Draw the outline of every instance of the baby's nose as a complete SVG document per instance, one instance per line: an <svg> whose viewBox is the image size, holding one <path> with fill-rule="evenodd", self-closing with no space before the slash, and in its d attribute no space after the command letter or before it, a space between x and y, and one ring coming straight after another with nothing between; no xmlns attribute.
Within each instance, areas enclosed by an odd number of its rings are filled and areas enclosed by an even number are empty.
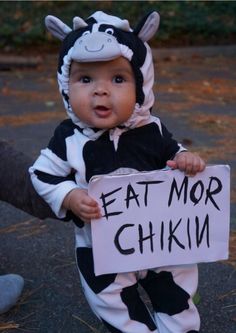
<svg viewBox="0 0 236 333"><path fill-rule="evenodd" d="M104 83L99 83L101 84L97 84L94 90L94 94L100 96L105 95L109 95L109 89L108 85Z"/></svg>

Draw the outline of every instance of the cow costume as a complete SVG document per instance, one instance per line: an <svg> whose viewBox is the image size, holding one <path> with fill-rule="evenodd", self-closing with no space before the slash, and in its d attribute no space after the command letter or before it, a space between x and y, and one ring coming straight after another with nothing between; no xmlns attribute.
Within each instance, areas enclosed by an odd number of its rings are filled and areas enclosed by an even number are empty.
<svg viewBox="0 0 236 333"><path fill-rule="evenodd" d="M76 225L75 230L77 263L84 292L92 310L111 332L140 333L193 333L199 331L200 322L198 313L192 301L197 285L197 266L192 265L158 268L128 273L94 276L90 223L84 222L62 207L62 203L66 195L74 188L86 189L91 176L112 173L155 170L166 167L166 162L184 149L175 140L158 118L151 115L151 109L154 103L154 96L152 88L154 80L154 71L151 50L146 42L155 34L159 24L159 16L155 11L146 16L133 31L127 21L100 11L95 13L86 20L75 16L73 30L56 17L50 16L46 17L46 26L53 35L62 40L58 69L58 79L59 87L69 118L58 126L47 148L41 151L41 155L30 169L32 181L37 191L45 200L59 218L72 219ZM121 56L128 59L133 70L136 86L136 103L132 116L124 123L112 129L101 129L91 128L80 120L74 113L70 104L68 89L71 62L97 62L115 59ZM151 301L154 313L151 315L139 296L137 289L138 283L145 289Z"/></svg>

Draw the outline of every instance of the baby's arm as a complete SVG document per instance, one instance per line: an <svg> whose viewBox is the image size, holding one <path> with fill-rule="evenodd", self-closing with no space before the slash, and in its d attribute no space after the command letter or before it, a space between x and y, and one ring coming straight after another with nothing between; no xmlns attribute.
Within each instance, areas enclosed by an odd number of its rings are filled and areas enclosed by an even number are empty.
<svg viewBox="0 0 236 333"><path fill-rule="evenodd" d="M70 148L70 141L68 144L68 133L73 133L73 124L67 120L61 123L55 130L54 134L49 143L47 148L42 150L40 155L29 170L32 183L37 192L49 205L57 217L61 219L66 217L68 212L61 206L66 195L74 189L78 188L70 161L68 159L68 152Z"/></svg>
<svg viewBox="0 0 236 333"><path fill-rule="evenodd" d="M86 190L78 189L79 188L75 189L74 189L68 193L64 199L62 204L63 208L64 208L71 211L82 220L85 222L90 222L92 218L93 219L96 219L101 217L101 215L99 207L97 202L89 196Z"/></svg>
<svg viewBox="0 0 236 333"><path fill-rule="evenodd" d="M198 154L185 151L186 152L181 152L176 154L173 160L169 160L167 161L167 165L172 169L178 169L186 173L186 175L191 176L195 176L198 172L202 172L205 168L206 165L205 162Z"/></svg>
<svg viewBox="0 0 236 333"><path fill-rule="evenodd" d="M186 175L193 176L197 173L203 171L205 168L205 162L197 154L190 152L186 151L186 149L174 139L173 139L172 135L163 124L161 124L162 142L163 147L162 149L163 167L166 165L173 169L178 169L186 173Z"/></svg>

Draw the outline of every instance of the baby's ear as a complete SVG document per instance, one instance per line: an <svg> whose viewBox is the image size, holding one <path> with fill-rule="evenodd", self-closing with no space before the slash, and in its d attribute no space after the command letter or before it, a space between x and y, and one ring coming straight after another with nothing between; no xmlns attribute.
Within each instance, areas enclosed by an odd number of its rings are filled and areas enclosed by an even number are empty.
<svg viewBox="0 0 236 333"><path fill-rule="evenodd" d="M50 15L48 15L45 19L45 24L47 28L51 33L53 36L61 40L65 40L64 39L72 30L71 28L64 23L58 18L54 16Z"/></svg>
<svg viewBox="0 0 236 333"><path fill-rule="evenodd" d="M134 30L133 32L144 42L145 42L151 39L155 34L158 29L160 20L160 17L158 13L154 11L145 16Z"/></svg>

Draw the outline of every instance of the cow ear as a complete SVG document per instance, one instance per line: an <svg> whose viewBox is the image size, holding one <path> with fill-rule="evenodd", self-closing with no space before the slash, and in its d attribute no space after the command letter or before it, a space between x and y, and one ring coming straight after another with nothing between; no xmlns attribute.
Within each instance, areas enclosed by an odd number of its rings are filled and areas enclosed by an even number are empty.
<svg viewBox="0 0 236 333"><path fill-rule="evenodd" d="M54 16L48 15L45 19L45 24L47 28L51 33L53 36L61 40L64 40L67 35L73 30L58 18Z"/></svg>
<svg viewBox="0 0 236 333"><path fill-rule="evenodd" d="M73 20L73 30L77 30L84 27L88 26L88 25L82 18L78 17L74 17Z"/></svg>
<svg viewBox="0 0 236 333"><path fill-rule="evenodd" d="M159 26L160 18L159 14L158 13L154 11L145 16L134 30L134 34L135 34L144 42L145 42L151 39L155 34Z"/></svg>

